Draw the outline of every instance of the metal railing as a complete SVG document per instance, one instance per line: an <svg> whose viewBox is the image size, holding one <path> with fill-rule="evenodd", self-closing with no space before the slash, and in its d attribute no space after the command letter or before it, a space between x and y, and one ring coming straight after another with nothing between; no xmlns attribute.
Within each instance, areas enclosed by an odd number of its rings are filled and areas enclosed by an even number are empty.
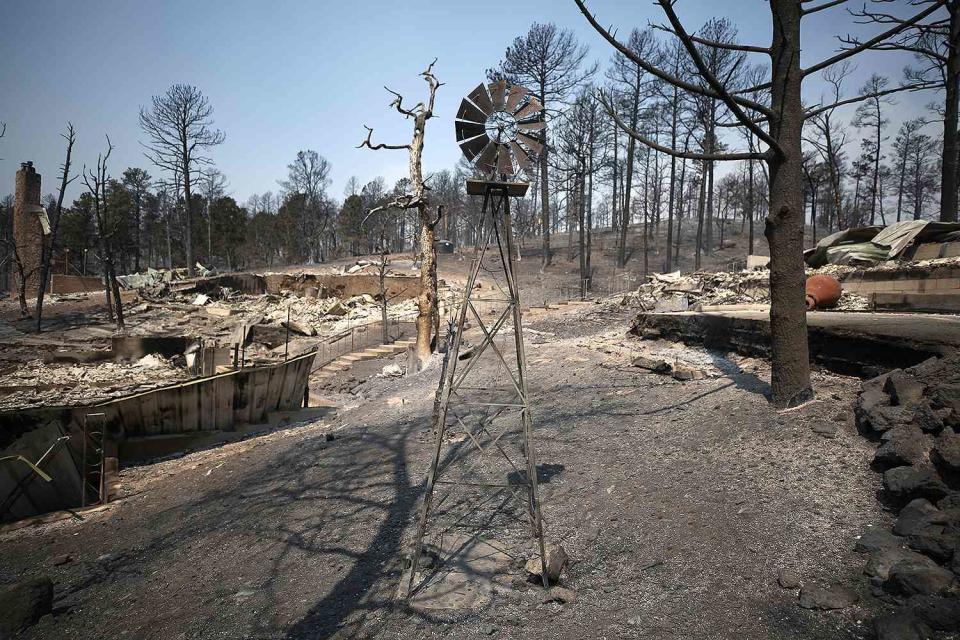
<svg viewBox="0 0 960 640"><path fill-rule="evenodd" d="M381 320L352 327L335 335L321 338L317 344L317 355L314 361L313 370L318 369L346 354L384 344L384 326ZM393 343L405 336L415 334L415 322L407 318L398 317L387 319L386 332L387 343Z"/></svg>

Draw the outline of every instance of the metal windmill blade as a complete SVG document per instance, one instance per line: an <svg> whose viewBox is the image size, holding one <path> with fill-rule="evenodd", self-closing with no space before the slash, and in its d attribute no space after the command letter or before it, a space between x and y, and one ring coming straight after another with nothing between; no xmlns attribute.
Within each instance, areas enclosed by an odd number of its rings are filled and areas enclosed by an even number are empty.
<svg viewBox="0 0 960 640"><path fill-rule="evenodd" d="M486 117L490 115L494 110L494 106L487 91L487 87L481 83L467 95L467 98L483 112L484 118L480 122L484 121Z"/></svg>

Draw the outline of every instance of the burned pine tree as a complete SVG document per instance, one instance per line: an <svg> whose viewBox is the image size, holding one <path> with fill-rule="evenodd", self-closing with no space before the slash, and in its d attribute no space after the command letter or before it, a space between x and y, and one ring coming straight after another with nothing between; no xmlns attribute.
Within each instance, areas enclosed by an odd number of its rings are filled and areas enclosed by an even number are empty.
<svg viewBox="0 0 960 640"><path fill-rule="evenodd" d="M428 99L410 108L403 107L403 96L385 87L395 97L389 106L408 119L412 118L414 124L411 142L407 144L393 145L371 142L373 129L365 126L368 136L357 148L367 147L372 150L407 150L409 155L409 191L398 196L384 207L406 210L416 209L420 226L419 241L420 275L418 305L416 355L418 368L423 368L429 359L433 349L432 340L433 317L437 307L437 287L436 260L434 244L436 226L440 219L440 208L435 216L429 209L429 198L423 177L422 160L426 122L433 117L436 92L443 83L439 82L433 72L434 60L421 75L428 84Z"/></svg>
<svg viewBox="0 0 960 640"><path fill-rule="evenodd" d="M498 70L488 75L502 77L512 84L528 87L548 114L556 110L555 103L562 103L571 92L596 72L596 64L585 69L582 67L589 50L578 43L571 29L560 29L554 24L534 23L524 36L516 38L507 50ZM550 239L551 227L551 216L549 166L549 145L545 145L539 157L540 176L539 176L543 254L542 261L543 266L550 266L552 259Z"/></svg>
<svg viewBox="0 0 960 640"><path fill-rule="evenodd" d="M852 13L861 24L891 25L902 28L892 37L879 40L875 38L865 43L850 36L840 39L849 47L860 47L866 44L874 50L892 50L913 53L921 64L917 67L906 69L905 74L916 89L944 88L941 113L943 129L942 142L942 161L940 169L940 221L957 221L958 187L960 183L960 135L957 130L960 119L960 0L911 0L910 6L926 5L928 10L944 7L947 13L946 17L924 22L895 15L888 9L893 6L892 0L872 0L870 5Z"/></svg>
<svg viewBox="0 0 960 640"><path fill-rule="evenodd" d="M63 202L66 189L78 176L69 177L70 171L73 147L76 139L76 134L72 123L68 123L67 132L61 135L67 142L65 160L61 168L60 184L54 208L49 217L50 229L49 241L42 244L40 262L40 276L38 282L36 304L36 331L40 332L42 328L42 313L45 294L52 271L53 254L57 243L59 227L63 214Z"/></svg>
<svg viewBox="0 0 960 640"><path fill-rule="evenodd" d="M818 4L796 0L769 0L773 43L766 47L719 42L691 35L676 14L673 0L656 0L670 23L664 27L682 43L702 83L688 81L664 70L645 59L637 57L593 16L582 0L573 0L592 27L612 45L651 74L690 93L721 101L740 125L751 131L765 147L765 151L689 153L661 145L633 130L621 119L620 126L630 135L648 146L668 154L709 162L724 160L763 160L769 169L769 211L765 225L765 234L770 247L770 263L772 362L771 387L773 404L783 407L797 405L812 397L804 299L803 227L804 215L802 133L805 120L832 106L804 109L801 93L804 79L824 69L840 63L893 37L930 16L945 3L938 1L869 40L851 47L806 68L800 67L801 23L805 16L841 5L847 0L826 0ZM734 91L712 73L702 54L702 47L724 49L766 56L770 59L770 80L758 86ZM769 91L769 106L743 96L753 91ZM863 94L844 103L858 102L872 97ZM604 96L609 112L618 117L608 98Z"/></svg>
<svg viewBox="0 0 960 640"><path fill-rule="evenodd" d="M107 189L108 178L107 163L112 152L113 146L108 136L106 154L98 154L96 169L91 171L84 167L83 180L92 198L97 229L100 245L100 254L103 275L105 282L105 294L110 318L115 321L118 329L124 330L124 319L122 302L116 276L114 244L117 226L108 214L107 201L108 194Z"/></svg>
<svg viewBox="0 0 960 640"><path fill-rule="evenodd" d="M175 84L162 96L153 96L151 109L141 108L139 118L141 127L149 138L146 157L158 167L172 173L180 184L184 203L183 241L188 275L192 277L195 272L195 265L192 233L193 209L193 189L202 167L213 161L202 152L222 143L225 138L223 132L213 129L212 110L207 97L195 86Z"/></svg>

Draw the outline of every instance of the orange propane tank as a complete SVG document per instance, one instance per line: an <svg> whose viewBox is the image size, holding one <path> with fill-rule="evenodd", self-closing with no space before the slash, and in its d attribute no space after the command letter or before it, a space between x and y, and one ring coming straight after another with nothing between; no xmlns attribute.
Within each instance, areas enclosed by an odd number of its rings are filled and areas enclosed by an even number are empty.
<svg viewBox="0 0 960 640"><path fill-rule="evenodd" d="M816 274L807 279L805 288L806 294L806 305L808 310L813 310L819 308L828 308L836 305L840 298L842 292L842 288L838 280L831 276L823 274Z"/></svg>

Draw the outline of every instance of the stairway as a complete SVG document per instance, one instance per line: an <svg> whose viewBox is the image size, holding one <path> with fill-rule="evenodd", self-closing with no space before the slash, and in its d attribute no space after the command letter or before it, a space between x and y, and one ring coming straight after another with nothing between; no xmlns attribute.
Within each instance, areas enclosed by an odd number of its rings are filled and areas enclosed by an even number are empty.
<svg viewBox="0 0 960 640"><path fill-rule="evenodd" d="M320 368L311 375L311 381L322 382L348 371L355 363L378 358L387 357L406 351L409 346L415 344L415 338L405 338L392 343L367 348L360 351L352 352L341 356Z"/></svg>

